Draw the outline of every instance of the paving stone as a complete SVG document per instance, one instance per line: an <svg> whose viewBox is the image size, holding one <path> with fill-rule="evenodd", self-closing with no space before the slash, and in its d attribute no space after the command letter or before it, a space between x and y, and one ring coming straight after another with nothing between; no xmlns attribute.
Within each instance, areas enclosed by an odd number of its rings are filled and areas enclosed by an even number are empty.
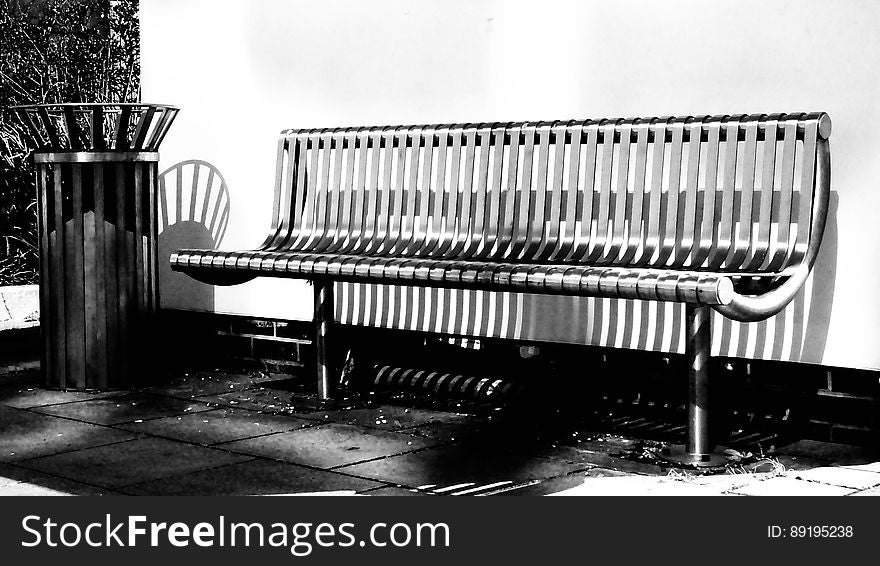
<svg viewBox="0 0 880 566"><path fill-rule="evenodd" d="M387 487L383 487L378 489L372 489L368 491L361 492L357 495L372 496L427 496L432 494L430 493L414 489L410 489L398 487L391 486Z"/></svg>
<svg viewBox="0 0 880 566"><path fill-rule="evenodd" d="M33 409L41 413L65 417L96 424L111 425L163 417L207 410L211 408L206 403L195 401L189 401L139 393L105 399L100 399L40 407Z"/></svg>
<svg viewBox="0 0 880 566"><path fill-rule="evenodd" d="M631 476L593 478L585 479L580 485L550 494L557 496L701 496L722 495L721 490L708 486L671 479L631 475Z"/></svg>
<svg viewBox="0 0 880 566"><path fill-rule="evenodd" d="M317 410L315 399L305 399L287 392L267 389L235 390L220 394L205 395L198 397L199 401L212 404L276 414L286 414L321 420L329 420L322 417L326 412L319 415L315 414Z"/></svg>
<svg viewBox="0 0 880 566"><path fill-rule="evenodd" d="M39 458L20 463L24 467L67 478L105 487L118 487L215 467L247 460L247 456L156 438L143 438L124 442Z"/></svg>
<svg viewBox="0 0 880 566"><path fill-rule="evenodd" d="M67 479L56 477L32 470L10 465L0 465L0 496L27 495L118 495L119 493L106 488L101 488Z"/></svg>
<svg viewBox="0 0 880 566"><path fill-rule="evenodd" d="M801 479L819 482L826 484L857 489L865 489L880 485L880 473L863 470L841 467L823 467L807 470L792 472L788 475Z"/></svg>
<svg viewBox="0 0 880 566"><path fill-rule="evenodd" d="M719 474L700 476L683 476L671 477L676 480L709 487L721 492L728 492L755 482L764 481L774 476L766 473L753 473L731 474L723 473L725 474Z"/></svg>
<svg viewBox="0 0 880 566"><path fill-rule="evenodd" d="M590 478L609 477L621 477L629 475L623 472L597 467L563 476L552 478L546 480L513 486L509 489L499 490L495 494L505 496L543 496L574 488L581 485Z"/></svg>
<svg viewBox="0 0 880 566"><path fill-rule="evenodd" d="M578 469L578 465L558 460L495 451L488 447L474 447L457 445L437 447L413 453L342 467L339 471L410 487L429 485L449 486L472 482L476 485L485 485L505 481L518 482L564 475Z"/></svg>
<svg viewBox="0 0 880 566"><path fill-rule="evenodd" d="M807 456L792 456L781 454L775 454L769 457L771 460L775 460L777 462L787 470L804 470L826 466L830 463L827 460L814 458Z"/></svg>
<svg viewBox="0 0 880 566"><path fill-rule="evenodd" d="M128 392L124 391L88 392L55 390L32 386L25 387L5 387L0 390L0 404L18 408L28 408L72 402L122 396Z"/></svg>
<svg viewBox="0 0 880 566"><path fill-rule="evenodd" d="M344 408L350 408L362 405L364 401L356 398L338 397L331 400L319 401L314 393L314 384L312 379L305 381L301 378L292 378L288 376L279 379L279 374L259 374L267 377L254 377L251 385L243 389L236 387L223 392L200 396L199 399L215 404L274 413L290 414L323 420L327 411ZM322 411L321 416L310 414Z"/></svg>
<svg viewBox="0 0 880 566"><path fill-rule="evenodd" d="M72 496L77 494L60 491L34 484L30 484L25 482L18 483L3 487L0 491L0 496L26 496L30 497L35 496Z"/></svg>
<svg viewBox="0 0 880 566"><path fill-rule="evenodd" d="M587 450L572 446L561 446L545 450L540 454L546 457L579 464L586 464L609 469L647 475L663 475L667 472L660 466L649 461L642 461L625 459L602 452Z"/></svg>
<svg viewBox="0 0 880 566"><path fill-rule="evenodd" d="M880 496L880 488L873 488L855 492L849 495L856 496Z"/></svg>
<svg viewBox="0 0 880 566"><path fill-rule="evenodd" d="M600 467L595 467L576 473L586 478L618 477L629 475L631 475L626 472Z"/></svg>
<svg viewBox="0 0 880 566"><path fill-rule="evenodd" d="M387 430L399 430L428 425L438 425L462 422L468 420L468 415L462 414L409 408L401 406L389 405L380 405L378 406L336 410L324 413L328 421L352 425L362 426ZM304 417L323 418L322 412L315 412Z"/></svg>
<svg viewBox="0 0 880 566"><path fill-rule="evenodd" d="M321 468L332 468L362 461L404 453L434 445L434 441L411 437L404 434L375 430L368 430L358 427L333 423L308 428L222 444L217 446L238 452Z"/></svg>
<svg viewBox="0 0 880 566"><path fill-rule="evenodd" d="M127 440L137 437L135 433L116 430L110 428L39 414L24 410L0 406L0 462L20 461L26 459Z"/></svg>
<svg viewBox="0 0 880 566"><path fill-rule="evenodd" d="M534 450L534 446L530 446L526 441L520 442L503 423L482 415L465 415L461 420L441 422L433 422L420 426L407 429L403 432L413 436L432 439L444 443L457 442L455 443L490 445L496 450L506 449L521 452L525 450Z"/></svg>
<svg viewBox="0 0 880 566"><path fill-rule="evenodd" d="M8 485L18 483L23 480L19 477L19 473L24 472L31 472L28 470L24 470L20 468L15 468L7 464L0 464L0 489Z"/></svg>
<svg viewBox="0 0 880 566"><path fill-rule="evenodd" d="M258 384L273 379L270 375L261 373L253 374L217 371L201 371L190 374L186 374L167 383L145 388L141 391L188 399L208 395L217 395L234 391L246 390Z"/></svg>
<svg viewBox="0 0 880 566"><path fill-rule="evenodd" d="M569 445L579 450L592 452L614 454L637 451L644 443L636 439L631 438L605 434L596 434L588 432L578 433L578 437L571 439L574 441Z"/></svg>
<svg viewBox="0 0 880 566"><path fill-rule="evenodd" d="M848 468L866 471L876 472L880 473L880 462L872 462L872 463L857 465L851 465L845 466Z"/></svg>
<svg viewBox="0 0 880 566"><path fill-rule="evenodd" d="M515 484L513 484L507 489L500 489L491 494L493 495L504 496L544 496L581 485L585 479L585 475L578 473L574 473L569 475L543 480L537 480Z"/></svg>
<svg viewBox="0 0 880 566"><path fill-rule="evenodd" d="M415 491L429 495L458 496L482 496L495 495L520 485L527 485L536 482L540 480L528 480L523 482L519 482L512 480L503 480L501 481L484 481L454 482L443 484L427 484L416 487Z"/></svg>
<svg viewBox="0 0 880 566"><path fill-rule="evenodd" d="M864 464L880 460L880 450L843 444L805 439L777 449L773 454L782 454L790 456L802 456L842 465Z"/></svg>
<svg viewBox="0 0 880 566"><path fill-rule="evenodd" d="M262 460L249 461L130 486L122 490L128 493L142 495L243 495L342 494L351 495L356 492L382 486L377 482L348 476L325 470L317 470L291 464Z"/></svg>
<svg viewBox="0 0 880 566"><path fill-rule="evenodd" d="M117 428L205 445L209 445L313 426L314 422L287 416L283 416L260 413L241 409L223 408L212 410L123 424Z"/></svg>
<svg viewBox="0 0 880 566"><path fill-rule="evenodd" d="M760 496L835 496L846 495L853 492L852 489L808 481L786 476L777 476L766 480L749 484L731 491L732 494Z"/></svg>

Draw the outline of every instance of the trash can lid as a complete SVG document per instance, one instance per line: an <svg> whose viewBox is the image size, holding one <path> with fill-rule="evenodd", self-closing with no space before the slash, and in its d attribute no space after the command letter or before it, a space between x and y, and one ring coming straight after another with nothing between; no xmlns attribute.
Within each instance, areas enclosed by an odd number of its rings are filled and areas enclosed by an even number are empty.
<svg viewBox="0 0 880 566"><path fill-rule="evenodd" d="M30 133L32 142L40 152L139 151L156 152L180 108L171 105L147 103L47 103L11 106Z"/></svg>

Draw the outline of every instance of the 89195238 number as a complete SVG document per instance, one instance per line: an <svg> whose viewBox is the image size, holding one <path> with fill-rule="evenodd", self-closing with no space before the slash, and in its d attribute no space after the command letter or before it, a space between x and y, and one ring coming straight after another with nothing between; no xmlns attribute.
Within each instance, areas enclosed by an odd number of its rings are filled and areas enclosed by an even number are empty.
<svg viewBox="0 0 880 566"><path fill-rule="evenodd" d="M851 538L855 535L852 525L791 525L787 526L773 525L769 525L767 532L768 538L776 539L795 538Z"/></svg>

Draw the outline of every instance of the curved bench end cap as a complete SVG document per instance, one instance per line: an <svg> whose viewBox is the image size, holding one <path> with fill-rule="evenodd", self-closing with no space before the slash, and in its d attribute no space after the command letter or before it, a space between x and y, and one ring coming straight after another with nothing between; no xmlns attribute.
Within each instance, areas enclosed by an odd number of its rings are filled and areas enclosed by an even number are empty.
<svg viewBox="0 0 880 566"><path fill-rule="evenodd" d="M823 113L819 118L818 131L819 134L822 139L827 139L830 137L832 129L832 122L829 115L827 113Z"/></svg>
<svg viewBox="0 0 880 566"><path fill-rule="evenodd" d="M727 277L724 277L719 280L718 285L717 294L720 305L727 305L731 303L735 295L734 287L731 279Z"/></svg>

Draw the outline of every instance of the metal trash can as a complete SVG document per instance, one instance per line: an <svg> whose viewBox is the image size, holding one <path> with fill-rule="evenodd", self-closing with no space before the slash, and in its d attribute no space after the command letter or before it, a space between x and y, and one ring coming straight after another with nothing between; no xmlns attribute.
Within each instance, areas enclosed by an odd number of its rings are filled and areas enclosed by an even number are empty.
<svg viewBox="0 0 880 566"><path fill-rule="evenodd" d="M157 272L157 208L156 197L158 149L178 111L176 107L151 104L39 104L13 108L30 131L37 148L34 156L38 197L38 233L40 244L40 320L43 338L42 367L48 387L77 390L97 390L123 388L132 384L155 351L150 351L153 335L150 328L158 305Z"/></svg>

